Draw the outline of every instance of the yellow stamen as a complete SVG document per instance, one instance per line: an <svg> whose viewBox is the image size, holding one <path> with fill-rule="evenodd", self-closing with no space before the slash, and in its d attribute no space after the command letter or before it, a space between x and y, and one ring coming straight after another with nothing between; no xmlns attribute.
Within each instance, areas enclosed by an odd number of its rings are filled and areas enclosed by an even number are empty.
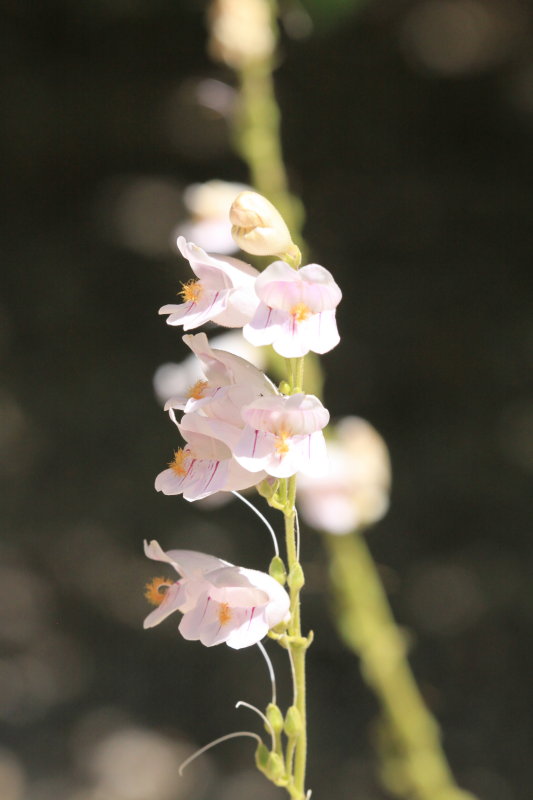
<svg viewBox="0 0 533 800"><path fill-rule="evenodd" d="M290 447L287 441L290 437L290 435L287 431L281 430L275 438L274 444L276 451L280 456L284 455L289 452Z"/></svg>
<svg viewBox="0 0 533 800"><path fill-rule="evenodd" d="M203 287L200 281L192 279L186 283L182 283L182 288L178 294L182 297L184 302L190 302L197 303L201 297L203 292Z"/></svg>
<svg viewBox="0 0 533 800"><path fill-rule="evenodd" d="M221 603L219 607L218 614L218 618L221 626L225 625L231 620L232 614L228 603Z"/></svg>
<svg viewBox="0 0 533 800"><path fill-rule="evenodd" d="M290 309L290 313L293 317L296 322L301 322L307 319L312 313L308 306L301 302L296 304Z"/></svg>
<svg viewBox="0 0 533 800"><path fill-rule="evenodd" d="M198 380L194 385L190 387L187 393L188 398L200 399L204 397L204 392L208 385L208 381L202 380Z"/></svg>
<svg viewBox="0 0 533 800"><path fill-rule="evenodd" d="M163 577L153 578L151 582L146 583L144 595L150 604L158 607L163 601L169 588L173 585L173 582Z"/></svg>
<svg viewBox="0 0 533 800"><path fill-rule="evenodd" d="M173 472L180 477L182 477L187 473L188 465L188 460L190 457L190 453L181 448L174 452L174 459L168 465Z"/></svg>

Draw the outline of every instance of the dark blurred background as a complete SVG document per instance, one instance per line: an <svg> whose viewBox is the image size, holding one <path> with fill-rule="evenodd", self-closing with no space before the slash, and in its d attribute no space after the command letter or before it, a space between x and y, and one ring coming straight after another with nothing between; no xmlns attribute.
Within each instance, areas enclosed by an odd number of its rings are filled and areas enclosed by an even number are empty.
<svg viewBox="0 0 533 800"><path fill-rule="evenodd" d="M266 671L257 650L207 649L177 638L174 618L153 631L142 631L144 582L159 572L142 556L142 539L157 538L164 547L201 549L247 567L266 568L271 543L244 506L229 505L214 511L155 494L152 483L178 442L155 398L151 381L158 364L186 356L179 334L156 314L188 272L169 244L172 230L185 215L183 192L188 184L213 178L248 181L245 165L232 153L228 125L233 93L223 88L216 104L204 101L213 80L232 84L233 75L206 56L205 4L194 0L3 1L1 16L1 163L5 189L1 225L0 370L0 470L2 479L0 564L0 797L4 800L271 800L283 795L252 770L252 743L230 742L205 757L178 780L175 767L193 748L229 731L257 726L249 711L232 709L239 698L263 706L269 701ZM532 251L533 4L528 0L372 0L363 4L310 2L287 7L276 78L288 170L307 211L305 231L314 259L330 269L345 292L338 316L343 343L323 360L327 374L326 403L334 417L355 412L373 422L390 446L394 478L390 514L367 536L386 580L395 614L413 638L412 663L425 696L443 728L445 748L459 782L485 800L529 800L532 792L533 542L530 522L533 457L533 405L529 369L533 348L533 324L528 282ZM325 561L318 536L308 531L302 548L309 577L304 622L317 631L310 661L311 785L317 798L386 800L375 771L371 733L377 705L360 678L357 662L339 643L331 620ZM289 701L285 660L273 650L284 703Z"/></svg>

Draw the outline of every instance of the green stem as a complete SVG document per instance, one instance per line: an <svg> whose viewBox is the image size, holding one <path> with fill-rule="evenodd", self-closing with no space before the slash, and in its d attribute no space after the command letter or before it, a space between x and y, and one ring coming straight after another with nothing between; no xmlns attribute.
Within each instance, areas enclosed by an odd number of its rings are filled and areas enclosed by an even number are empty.
<svg viewBox="0 0 533 800"><path fill-rule="evenodd" d="M330 559L332 580L339 604L337 615L339 629L349 647L360 657L364 679L377 695L384 711L389 739L387 750L383 749L384 764L383 777L390 790L417 800L475 800L472 795L457 788L441 746L438 726L427 708L416 684L407 659L405 640L395 622L374 561L361 533L343 536L323 535Z"/></svg>

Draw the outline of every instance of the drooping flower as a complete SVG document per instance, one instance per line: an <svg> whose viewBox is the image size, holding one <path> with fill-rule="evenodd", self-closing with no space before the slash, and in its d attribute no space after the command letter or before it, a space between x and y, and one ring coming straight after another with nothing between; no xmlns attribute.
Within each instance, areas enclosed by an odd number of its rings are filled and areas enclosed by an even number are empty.
<svg viewBox="0 0 533 800"><path fill-rule="evenodd" d="M275 261L260 274L255 283L255 291L261 301L252 319L243 329L244 337L256 346L272 344L277 353L287 358L300 357L311 351L322 354L332 349L340 341L335 319L335 310L342 297L341 291L329 271L317 264L309 264L296 271L283 261Z"/></svg>
<svg viewBox="0 0 533 800"><path fill-rule="evenodd" d="M329 472L320 478L312 474L298 475L298 502L303 518L313 527L334 534L344 534L377 521L384 516L388 508L391 477L390 459L386 445L382 438L370 424L361 418L351 416L343 419L333 428L332 437L326 441L329 460Z"/></svg>
<svg viewBox="0 0 533 800"><path fill-rule="evenodd" d="M318 399L312 395L296 394L291 396L274 396L258 398L243 409L242 415L245 425L237 440L226 440L231 448L236 461L243 467L252 472L264 470L268 475L280 478L288 477L299 471L321 473L326 467L326 448L322 430L329 422L329 413Z"/></svg>
<svg viewBox="0 0 533 800"><path fill-rule="evenodd" d="M242 407L259 397L277 394L277 390L267 376L252 364L239 356L211 347L204 333L193 335L185 335L183 340L196 356L202 367L203 375L183 393L170 398L165 405L165 410L169 410L174 421L173 409L183 410L187 413L197 413L227 422L241 428L243 424L241 413Z"/></svg>
<svg viewBox="0 0 533 800"><path fill-rule="evenodd" d="M200 640L205 646L213 646L225 642L235 650L258 643L267 633L269 629L289 618L290 599L284 588L274 579L265 573L232 565L214 557L192 551L176 550L165 553L156 541L145 543L145 554L152 559L169 563L183 577L175 582L156 579L147 585L147 597L160 606L144 620L144 628L153 627L175 611L184 613L178 629L184 638L190 640ZM161 592L162 580L168 588Z"/></svg>
<svg viewBox="0 0 533 800"><path fill-rule="evenodd" d="M167 323L171 325L182 325L185 330L193 329L209 321L228 327L240 327L250 320L257 308L258 300L254 290L254 283L258 273L251 265L228 256L215 256L209 255L199 247L179 236L177 243L181 253L188 261L197 279L184 284L180 294L184 301L177 305L172 304L166 305L159 309L159 314L168 314Z"/></svg>
<svg viewBox="0 0 533 800"><path fill-rule="evenodd" d="M174 456L167 469L158 474L155 481L155 489L167 495L182 494L187 501L197 500L220 491L229 491L240 490L255 485L265 477L265 473L252 472L239 464L232 454L229 443L236 441L240 433L239 429L225 422L190 413L184 416L178 426L180 432L186 442L185 446L175 451Z"/></svg>

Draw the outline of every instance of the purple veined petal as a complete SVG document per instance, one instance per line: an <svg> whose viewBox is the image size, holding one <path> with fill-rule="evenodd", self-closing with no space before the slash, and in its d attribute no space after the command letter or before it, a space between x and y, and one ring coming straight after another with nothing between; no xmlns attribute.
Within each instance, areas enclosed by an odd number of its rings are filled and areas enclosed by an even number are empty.
<svg viewBox="0 0 533 800"><path fill-rule="evenodd" d="M303 331L307 338L310 350L316 353L322 354L330 351L339 343L340 339L338 332L335 316L335 310L327 310L314 315L302 323Z"/></svg>
<svg viewBox="0 0 533 800"><path fill-rule="evenodd" d="M201 297L197 302L191 301L176 305L167 305L159 309L159 314L169 314L167 320L167 324L172 325L182 325L184 330L188 330L199 326L211 320L225 310L228 300L228 290L223 288L217 289L205 288Z"/></svg>
<svg viewBox="0 0 533 800"><path fill-rule="evenodd" d="M266 478L266 471L253 472L246 469L233 458L229 461L228 480L228 489L231 491L239 491L256 485Z"/></svg>
<svg viewBox="0 0 533 800"><path fill-rule="evenodd" d="M228 460L202 460L198 462L198 474L196 479L192 485L186 487L183 492L184 499L191 501L197 500L224 489L227 481L228 464Z"/></svg>
<svg viewBox="0 0 533 800"><path fill-rule="evenodd" d="M243 468L251 472L257 472L266 470L265 463L269 458L274 449L274 438L273 434L246 426L243 430L240 438L233 451L234 458Z"/></svg>
<svg viewBox="0 0 533 800"><path fill-rule="evenodd" d="M208 585L206 582L205 587L205 591L199 594L196 604L191 610L184 613L179 625L179 631L184 638L191 641L199 640L200 636L201 625L206 622L208 623L216 618L216 605L209 597Z"/></svg>
<svg viewBox="0 0 533 800"><path fill-rule="evenodd" d="M290 599L286 590L273 578L267 573L242 567L238 567L239 571L248 578L252 584L266 593L269 599L265 608L266 617L269 627L273 627L279 623L288 619L290 604Z"/></svg>
<svg viewBox="0 0 533 800"><path fill-rule="evenodd" d="M236 608L232 608L221 610L221 605L214 603L218 612L213 620L204 620L200 627L200 640L205 646L210 647L226 642L233 630L240 627L246 623L248 614L246 609ZM224 615L229 614L229 619L224 622Z"/></svg>
<svg viewBox="0 0 533 800"><path fill-rule="evenodd" d="M168 468L157 475L155 481L155 489L166 495L173 495L180 494L183 490L183 486L188 474L179 475L172 469Z"/></svg>
<svg viewBox="0 0 533 800"><path fill-rule="evenodd" d="M245 339L255 346L261 346L273 343L280 334L280 330L290 315L286 312L271 308L263 303L260 303L252 319L243 329L243 335Z"/></svg>
<svg viewBox="0 0 533 800"><path fill-rule="evenodd" d="M327 473L329 468L329 463L325 440L321 430L306 436L296 437L295 448L299 455L300 459L298 471L307 474L311 474L319 476Z"/></svg>
<svg viewBox="0 0 533 800"><path fill-rule="evenodd" d="M283 325L280 327L272 346L276 352L286 358L298 358L307 354L310 350L310 346L306 332L306 324L310 319L299 321L291 315L286 315Z"/></svg>
<svg viewBox="0 0 533 800"><path fill-rule="evenodd" d="M143 625L145 629L153 627L157 625L175 611L181 609L186 601L186 595L182 582L177 582L169 587L160 605L151 612L144 620Z"/></svg>
<svg viewBox="0 0 533 800"><path fill-rule="evenodd" d="M269 626L265 618L265 614L264 609L257 609L251 608L248 612L242 624L238 627L231 630L226 640L226 644L233 649L241 649L256 644L266 636L269 630Z"/></svg>

